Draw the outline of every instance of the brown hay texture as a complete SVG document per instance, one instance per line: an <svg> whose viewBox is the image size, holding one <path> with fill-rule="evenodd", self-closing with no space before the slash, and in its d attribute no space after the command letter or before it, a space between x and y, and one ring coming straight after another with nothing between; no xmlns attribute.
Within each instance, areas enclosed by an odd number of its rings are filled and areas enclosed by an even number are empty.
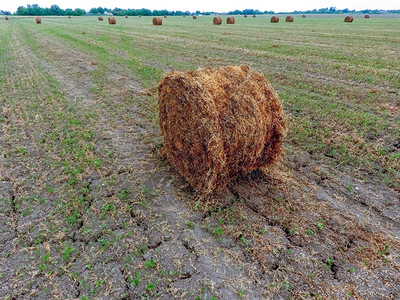
<svg viewBox="0 0 400 300"><path fill-rule="evenodd" d="M126 16L125 14L125 18L128 18L127 14Z"/></svg>
<svg viewBox="0 0 400 300"><path fill-rule="evenodd" d="M109 24L114 25L116 24L116 21L114 17L108 17L108 20Z"/></svg>
<svg viewBox="0 0 400 300"><path fill-rule="evenodd" d="M103 17L98 17L99 22L100 21L103 21Z"/></svg>
<svg viewBox="0 0 400 300"><path fill-rule="evenodd" d="M279 21L279 17L275 16L271 17L271 18L270 22L273 23L278 23Z"/></svg>
<svg viewBox="0 0 400 300"><path fill-rule="evenodd" d="M164 15L164 18L167 18L167 15Z"/></svg>
<svg viewBox="0 0 400 300"><path fill-rule="evenodd" d="M68 19L71 19L71 16L68 16Z"/></svg>
<svg viewBox="0 0 400 300"><path fill-rule="evenodd" d="M153 20L153 25L162 25L162 19L158 17L154 17Z"/></svg>
<svg viewBox="0 0 400 300"><path fill-rule="evenodd" d="M244 14L244 18L247 18L249 16L245 15Z"/></svg>
<svg viewBox="0 0 400 300"><path fill-rule="evenodd" d="M253 18L256 18L256 15L253 15Z"/></svg>
<svg viewBox="0 0 400 300"><path fill-rule="evenodd" d="M365 15L364 18L370 18L370 15Z"/></svg>
<svg viewBox="0 0 400 300"><path fill-rule="evenodd" d="M233 16L229 16L231 17L228 17L226 21L227 21L227 24L235 24L235 18Z"/></svg>
<svg viewBox="0 0 400 300"><path fill-rule="evenodd" d="M306 15L302 15L302 18L306 18Z"/></svg>
<svg viewBox="0 0 400 300"><path fill-rule="evenodd" d="M344 20L344 22L350 23L353 22L353 17L351 16L346 16Z"/></svg>
<svg viewBox="0 0 400 300"><path fill-rule="evenodd" d="M295 19L291 16L287 16L285 20L287 22L293 22L294 20Z"/></svg>
<svg viewBox="0 0 400 300"><path fill-rule="evenodd" d="M197 19L197 16L195 15L193 15L193 19Z"/></svg>
<svg viewBox="0 0 400 300"><path fill-rule="evenodd" d="M222 20L221 17L217 16L219 17L214 17L213 20L213 24L216 25L221 25L222 24Z"/></svg>
<svg viewBox="0 0 400 300"><path fill-rule="evenodd" d="M285 135L286 127L281 103L270 84L263 75L251 70L248 66L227 66L219 68L208 68L196 71L179 72L175 71L165 75L158 87L159 122L164 142L164 151L170 163L187 181L197 192L205 196L215 191L223 190L230 181L240 175L246 174L253 170L264 169L278 160L281 155L282 141Z"/></svg>
<svg viewBox="0 0 400 300"><path fill-rule="evenodd" d="M7 17L5 17L5 20L9 20L9 18Z"/></svg>
<svg viewBox="0 0 400 300"><path fill-rule="evenodd" d="M36 17L36 22L37 24L41 24L41 17Z"/></svg>

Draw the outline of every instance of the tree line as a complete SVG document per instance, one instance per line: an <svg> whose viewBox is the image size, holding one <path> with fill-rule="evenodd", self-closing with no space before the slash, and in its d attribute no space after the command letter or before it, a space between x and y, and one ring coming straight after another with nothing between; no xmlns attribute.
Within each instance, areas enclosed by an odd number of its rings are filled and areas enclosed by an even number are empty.
<svg viewBox="0 0 400 300"><path fill-rule="evenodd" d="M104 7L92 8L87 12L83 9L78 8L74 9L62 9L57 5L53 5L48 8L43 8L35 4L32 5L28 4L27 7L22 6L18 7L14 15L27 16L44 16L48 15L57 16L82 16L87 14L96 15L101 15L105 13L110 13L116 16L122 16L126 15L131 16L161 16L165 15L170 16L197 15L207 15L218 14L218 12L205 12L195 11L197 12L181 11L155 10L144 9L146 8L138 9L126 9L116 8L112 9ZM400 10L377 10L367 9L358 11L354 10L349 10L348 8L342 9L336 9L336 7L332 7L328 8L324 8L302 11L286 12L292 14L336 14L359 13L369 14L392 13L400 13ZM251 9L246 9L242 10L236 10L225 13L231 15L247 15L274 14L274 11L262 11ZM11 12L0 10L0 14L7 15L11 15Z"/></svg>

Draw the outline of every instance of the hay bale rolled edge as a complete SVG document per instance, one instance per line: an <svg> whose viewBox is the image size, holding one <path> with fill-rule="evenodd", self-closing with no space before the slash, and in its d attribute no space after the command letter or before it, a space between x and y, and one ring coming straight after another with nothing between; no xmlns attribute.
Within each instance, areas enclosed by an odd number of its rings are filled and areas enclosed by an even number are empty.
<svg viewBox="0 0 400 300"><path fill-rule="evenodd" d="M235 18L233 16L229 16L231 17L228 17L226 21L228 25L229 24L235 24Z"/></svg>
<svg viewBox="0 0 400 300"><path fill-rule="evenodd" d="M41 24L41 17L36 17L36 24Z"/></svg>
<svg viewBox="0 0 400 300"><path fill-rule="evenodd" d="M222 24L222 20L221 17L217 16L219 17L214 17L213 20L213 24L216 25L221 25Z"/></svg>
<svg viewBox="0 0 400 300"><path fill-rule="evenodd" d="M344 22L350 23L354 21L352 20L354 20L352 16L346 16L344 20Z"/></svg>
<svg viewBox="0 0 400 300"><path fill-rule="evenodd" d="M162 25L162 19L158 17L154 17L153 20L153 25Z"/></svg>
<svg viewBox="0 0 400 300"><path fill-rule="evenodd" d="M108 17L108 23L112 25L115 25L116 23L116 19L113 17Z"/></svg>
<svg viewBox="0 0 400 300"><path fill-rule="evenodd" d="M195 15L193 15L193 19L197 19L197 16Z"/></svg>
<svg viewBox="0 0 400 300"><path fill-rule="evenodd" d="M240 175L245 174L253 170L265 168L277 161L281 154L281 146L286 130L285 122L280 101L270 84L263 75L253 71L248 66L229 66L217 69L209 68L197 71L173 72L165 75L158 87L159 122L164 142L164 150L169 161L197 192L206 195L216 191L223 190L230 181Z"/></svg>
<svg viewBox="0 0 400 300"><path fill-rule="evenodd" d="M279 21L279 17L275 16L271 17L271 18L270 22L273 23L278 23Z"/></svg>
<svg viewBox="0 0 400 300"><path fill-rule="evenodd" d="M291 16L287 16L285 20L285 22L293 22L294 20L295 19Z"/></svg>
<svg viewBox="0 0 400 300"><path fill-rule="evenodd" d="M98 17L99 22L100 21L103 21L103 17Z"/></svg>

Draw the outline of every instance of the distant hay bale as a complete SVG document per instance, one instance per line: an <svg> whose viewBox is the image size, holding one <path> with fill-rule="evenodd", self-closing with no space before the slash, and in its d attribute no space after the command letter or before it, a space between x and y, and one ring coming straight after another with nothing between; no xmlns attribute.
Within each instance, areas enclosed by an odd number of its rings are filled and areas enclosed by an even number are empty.
<svg viewBox="0 0 400 300"><path fill-rule="evenodd" d="M229 16L231 17L228 17L226 21L227 21L227 24L235 24L235 18L233 16Z"/></svg>
<svg viewBox="0 0 400 300"><path fill-rule="evenodd" d="M7 17L5 17L5 20L9 20L9 18Z"/></svg>
<svg viewBox="0 0 400 300"><path fill-rule="evenodd" d="M127 14L126 16L125 14L125 18L128 18Z"/></svg>
<svg viewBox="0 0 400 300"><path fill-rule="evenodd" d="M249 16L245 15L244 14L244 18L247 18Z"/></svg>
<svg viewBox="0 0 400 300"><path fill-rule="evenodd" d="M167 18L167 15L164 15L164 18Z"/></svg>
<svg viewBox="0 0 400 300"><path fill-rule="evenodd" d="M370 15L365 15L364 18L370 18Z"/></svg>
<svg viewBox="0 0 400 300"><path fill-rule="evenodd" d="M295 19L291 16L287 16L285 20L287 22L293 22L294 20Z"/></svg>
<svg viewBox="0 0 400 300"><path fill-rule="evenodd" d="M41 17L36 17L36 22L37 24L41 24Z"/></svg>
<svg viewBox="0 0 400 300"><path fill-rule="evenodd" d="M271 17L271 18L270 22L273 23L278 23L279 21L279 17L275 16Z"/></svg>
<svg viewBox="0 0 400 300"><path fill-rule="evenodd" d="M302 15L302 18L306 18L306 15Z"/></svg>
<svg viewBox="0 0 400 300"><path fill-rule="evenodd" d="M98 17L99 22L100 21L103 21L103 17Z"/></svg>
<svg viewBox="0 0 400 300"><path fill-rule="evenodd" d="M222 20L221 17L217 16L219 17L214 17L213 20L213 24L216 25L221 25L222 24Z"/></svg>
<svg viewBox="0 0 400 300"><path fill-rule="evenodd" d="M193 19L197 19L197 16L195 15L193 15Z"/></svg>
<svg viewBox="0 0 400 300"><path fill-rule="evenodd" d="M68 16L69 19L71 19L71 16Z"/></svg>
<svg viewBox="0 0 400 300"><path fill-rule="evenodd" d="M139 17L142 17L142 15L139 15Z"/></svg>
<svg viewBox="0 0 400 300"><path fill-rule="evenodd" d="M116 21L114 17L108 17L108 23L112 25L115 25L116 23Z"/></svg>
<svg viewBox="0 0 400 300"><path fill-rule="evenodd" d="M228 66L220 68L208 68L198 71L172 72L165 75L158 87L159 122L163 138L164 151L170 163L177 171L198 192L204 195L224 189L229 182L236 177L258 169L264 169L277 161L281 154L281 147L286 129L281 103L270 84L263 75L253 71L248 66Z"/></svg>
<svg viewBox="0 0 400 300"><path fill-rule="evenodd" d="M183 17L186 17L186 15L183 15Z"/></svg>
<svg viewBox="0 0 400 300"><path fill-rule="evenodd" d="M350 23L353 22L353 17L351 16L346 16L344 20L344 22Z"/></svg>
<svg viewBox="0 0 400 300"><path fill-rule="evenodd" d="M256 15L253 15L253 18L256 18Z"/></svg>
<svg viewBox="0 0 400 300"><path fill-rule="evenodd" d="M154 17L153 20L153 25L162 25L162 19L159 17Z"/></svg>

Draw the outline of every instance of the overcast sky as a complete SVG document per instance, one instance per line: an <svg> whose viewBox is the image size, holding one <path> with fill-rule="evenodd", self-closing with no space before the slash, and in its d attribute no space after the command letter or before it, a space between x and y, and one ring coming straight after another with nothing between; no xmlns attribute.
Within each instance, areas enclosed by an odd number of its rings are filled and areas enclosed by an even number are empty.
<svg viewBox="0 0 400 300"><path fill-rule="evenodd" d="M15 12L18 6L25 6L28 4L37 4L42 7L49 7L55 3L63 9L70 8L81 8L87 10L91 8L100 6L110 8L147 8L152 10L156 9L160 9L189 11L193 12L197 10L204 11L208 11L225 12L237 9L242 10L246 8L280 12L284 11L305 10L317 8L331 7L333 6L339 9L349 8L358 10L370 8L371 9L400 9L400 0L301 0L303 1L295 0L267 1L263 0L229 1L206 0L194 1L170 0L151 0L143 1L121 0L113 1L115 0L32 0L32 2L28 0L0 0L0 10Z"/></svg>

